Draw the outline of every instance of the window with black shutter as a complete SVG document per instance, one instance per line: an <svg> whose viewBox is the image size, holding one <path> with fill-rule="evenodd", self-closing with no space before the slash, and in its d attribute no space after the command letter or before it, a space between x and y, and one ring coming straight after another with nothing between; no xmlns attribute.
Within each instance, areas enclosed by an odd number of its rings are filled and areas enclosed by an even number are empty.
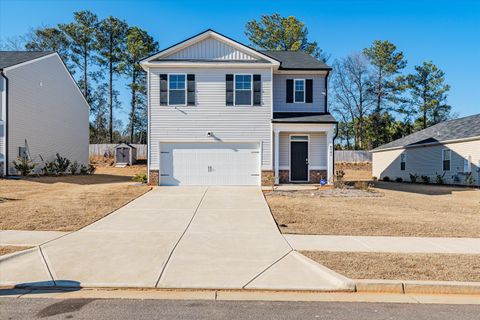
<svg viewBox="0 0 480 320"><path fill-rule="evenodd" d="M195 104L195 75L193 74L188 74L187 77L187 105L190 106L194 106Z"/></svg>
<svg viewBox="0 0 480 320"><path fill-rule="evenodd" d="M286 82L286 103L293 103L293 89L294 91L293 84L293 79L287 79Z"/></svg>

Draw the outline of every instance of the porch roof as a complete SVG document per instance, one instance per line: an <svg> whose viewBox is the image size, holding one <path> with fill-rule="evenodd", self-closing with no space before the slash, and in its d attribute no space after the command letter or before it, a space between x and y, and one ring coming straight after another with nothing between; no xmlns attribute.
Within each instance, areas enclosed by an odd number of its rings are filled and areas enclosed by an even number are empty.
<svg viewBox="0 0 480 320"><path fill-rule="evenodd" d="M272 122L275 123L333 123L337 123L337 120L329 113L295 112L297 113L285 112L274 112Z"/></svg>

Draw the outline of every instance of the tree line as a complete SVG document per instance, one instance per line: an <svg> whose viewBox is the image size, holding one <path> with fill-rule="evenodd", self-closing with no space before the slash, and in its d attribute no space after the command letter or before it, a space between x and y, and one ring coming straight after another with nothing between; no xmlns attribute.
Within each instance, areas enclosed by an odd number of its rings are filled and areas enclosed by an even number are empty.
<svg viewBox="0 0 480 320"><path fill-rule="evenodd" d="M452 107L446 102L450 86L445 83L445 73L429 60L415 67L411 75L403 72L407 64L404 53L388 40L376 40L367 48L342 58L335 59L332 65L333 69L329 87L329 106L339 121L339 131L336 148L343 149L368 150L453 117ZM134 26L129 26L126 21L111 16L101 20L91 11L74 12L73 21L67 24L59 24L55 27L37 28L21 40L27 50L53 50L58 52L72 73L78 75L78 84L91 106L90 138L92 143L117 142L123 139L135 143L145 143L147 120L146 76L139 64L140 59L158 51L158 44L146 31ZM253 48L271 50L301 50L326 63L332 57L321 49L316 41L310 41L308 29L302 21L292 16L284 17L277 13L246 22L245 33ZM121 77L127 78L131 96L129 122L126 129L121 129L121 124L114 118L114 111L120 107L116 82ZM10 47L19 45L11 42Z"/></svg>
<svg viewBox="0 0 480 320"><path fill-rule="evenodd" d="M146 143L147 117L147 103L146 74L141 68L139 63L141 59L159 50L158 44L148 32L136 26L131 26L124 20L110 16L100 20L96 14L86 10L73 13L73 21L52 26L36 28L24 36L14 39L10 39L2 46L8 49L24 49L32 51L57 51L69 70L76 79L77 83L90 106L90 143L112 143L124 140L133 143ZM115 114L121 107L119 99L118 82L122 79L126 79L130 95L130 101L128 123L125 127Z"/></svg>
<svg viewBox="0 0 480 320"><path fill-rule="evenodd" d="M329 109L333 111L339 121L339 132L336 148L342 149L368 150L448 119L452 117L451 106L447 104L447 96L450 86L445 83L445 73L429 60L413 68L414 72L410 74L402 74L407 62L402 51L389 41L376 40L367 48L343 58L335 59L332 65L333 69L329 87ZM321 49L316 42L308 40L308 30L304 23L295 17L283 17L278 14L262 16L260 20L253 20L247 23L245 33L254 47L273 50L302 50L325 62L331 57Z"/></svg>

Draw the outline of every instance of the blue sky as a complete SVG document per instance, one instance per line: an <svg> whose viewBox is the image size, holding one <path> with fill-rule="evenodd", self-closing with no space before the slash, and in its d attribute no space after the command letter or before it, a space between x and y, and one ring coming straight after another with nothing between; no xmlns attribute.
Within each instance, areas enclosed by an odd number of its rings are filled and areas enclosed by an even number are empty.
<svg viewBox="0 0 480 320"><path fill-rule="evenodd" d="M316 40L323 49L332 55L331 62L335 59L360 50L370 45L376 39L389 40L405 53L408 63L407 71L413 70L413 66L427 60L431 60L446 72L446 81L452 86L448 101L460 116L480 113L480 1L428 1L424 0L408 1L282 1L245 0L241 1L146 1L138 0L54 1L0 0L0 35L2 39L23 34L33 27L71 21L73 11L85 9L93 11L101 18L111 15L124 19L131 25L136 25L146 30L158 40L162 49L208 28L212 28L241 42L248 44L244 31L245 22L265 14L277 13L295 16L307 24L310 40ZM128 109L128 98L126 90L122 90L122 101ZM127 112L122 112L119 117L124 120Z"/></svg>

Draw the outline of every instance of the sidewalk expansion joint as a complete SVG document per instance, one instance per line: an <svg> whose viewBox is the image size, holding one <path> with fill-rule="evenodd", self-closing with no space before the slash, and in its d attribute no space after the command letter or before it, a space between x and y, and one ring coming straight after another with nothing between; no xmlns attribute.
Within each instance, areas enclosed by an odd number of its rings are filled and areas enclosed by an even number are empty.
<svg viewBox="0 0 480 320"><path fill-rule="evenodd" d="M263 270L258 274L250 280L243 286L242 285L242 289L244 289L255 280L267 271L273 266L279 262L283 259L289 254L295 250L292 249L283 255L278 259L272 263Z"/></svg>
<svg viewBox="0 0 480 320"><path fill-rule="evenodd" d="M173 254L177 247L189 228L196 215L199 208L202 203L209 188L208 186L207 186L197 206L196 207L194 212L186 227L173 247L166 260L158 278L155 284L155 287L157 287L170 261Z"/></svg>
<svg viewBox="0 0 480 320"><path fill-rule="evenodd" d="M48 272L51 278L54 285L56 286L56 283L52 273L46 259L41 247L42 246L38 246L39 251L44 262Z"/></svg>

